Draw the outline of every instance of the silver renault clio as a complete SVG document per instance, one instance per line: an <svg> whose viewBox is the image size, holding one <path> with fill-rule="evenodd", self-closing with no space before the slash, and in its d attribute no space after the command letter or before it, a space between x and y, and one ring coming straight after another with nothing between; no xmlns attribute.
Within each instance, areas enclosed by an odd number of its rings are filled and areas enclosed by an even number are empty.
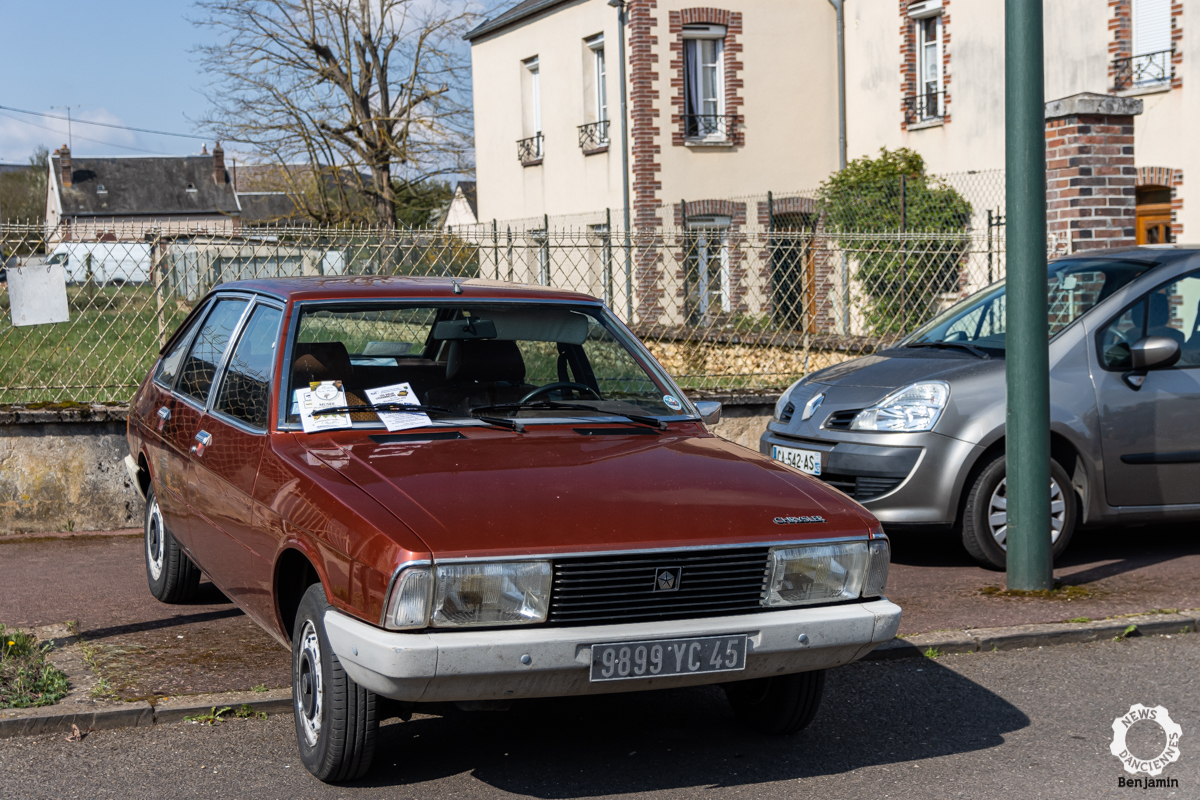
<svg viewBox="0 0 1200 800"><path fill-rule="evenodd" d="M1065 550L1077 525L1200 519L1200 247L1157 246L1095 252L1051 262L1048 273L1051 404L1051 519L1048 526L1055 558ZM1002 281L972 295L888 349L809 374L785 390L760 441L760 451L827 482L866 506L893 535L910 529L957 528L969 553L984 566L1003 568L1006 560L1005 401L1005 288Z"/></svg>

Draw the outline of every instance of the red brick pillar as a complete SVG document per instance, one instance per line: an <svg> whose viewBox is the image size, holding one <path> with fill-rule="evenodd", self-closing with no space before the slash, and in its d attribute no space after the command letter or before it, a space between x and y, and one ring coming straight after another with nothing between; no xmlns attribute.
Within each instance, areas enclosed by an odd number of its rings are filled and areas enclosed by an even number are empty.
<svg viewBox="0 0 1200 800"><path fill-rule="evenodd" d="M1081 93L1046 103L1045 119L1047 174L1047 229L1050 236L1066 237L1069 243L1068 252L1136 244L1135 227L1136 206L1135 185L1137 172L1134 163L1134 116L1142 113L1143 105L1139 99L1090 93Z"/></svg>

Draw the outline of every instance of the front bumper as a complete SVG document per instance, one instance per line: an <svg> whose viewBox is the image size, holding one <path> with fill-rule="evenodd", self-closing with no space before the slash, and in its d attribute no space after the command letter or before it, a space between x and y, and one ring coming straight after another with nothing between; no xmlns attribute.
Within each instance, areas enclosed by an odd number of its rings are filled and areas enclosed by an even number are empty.
<svg viewBox="0 0 1200 800"><path fill-rule="evenodd" d="M327 610L324 621L329 643L348 675L363 687L389 698L414 702L494 700L623 692L708 684L823 669L853 662L896 635L902 610L886 598L836 606L787 609L716 618L579 627L545 628L532 627L481 631L467 630L407 633L383 630L333 610ZM592 644L732 634L748 633L746 670L593 683L589 680ZM801 633L807 634L807 644L798 642Z"/></svg>
<svg viewBox="0 0 1200 800"><path fill-rule="evenodd" d="M837 433L819 437L792 437L772 429L780 423L771 423L760 438L760 452L770 457L772 445L821 451L824 455L822 480L843 491L863 505L884 524L941 525L955 522L961 493L967 470L983 450L978 445L932 432L888 434Z"/></svg>

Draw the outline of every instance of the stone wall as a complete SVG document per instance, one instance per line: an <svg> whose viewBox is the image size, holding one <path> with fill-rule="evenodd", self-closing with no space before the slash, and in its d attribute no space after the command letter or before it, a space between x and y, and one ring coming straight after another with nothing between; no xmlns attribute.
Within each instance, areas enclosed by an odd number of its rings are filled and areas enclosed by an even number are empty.
<svg viewBox="0 0 1200 800"><path fill-rule="evenodd" d="M0 408L0 535L31 532L101 530L138 527L142 524L143 502L128 476L122 460L128 452L125 435L125 409L97 405L15 410Z"/></svg>

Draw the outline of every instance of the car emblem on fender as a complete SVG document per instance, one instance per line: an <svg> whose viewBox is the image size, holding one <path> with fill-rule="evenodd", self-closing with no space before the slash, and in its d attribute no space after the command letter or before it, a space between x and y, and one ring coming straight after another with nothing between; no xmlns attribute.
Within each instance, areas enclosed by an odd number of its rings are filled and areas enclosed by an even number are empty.
<svg viewBox="0 0 1200 800"><path fill-rule="evenodd" d="M660 568L656 573L653 591L658 592L676 591L679 587L681 576L681 567L672 567L670 568Z"/></svg>
<svg viewBox="0 0 1200 800"><path fill-rule="evenodd" d="M825 518L821 516L782 516L773 518L774 523L779 525L817 523L822 523L826 522Z"/></svg>

